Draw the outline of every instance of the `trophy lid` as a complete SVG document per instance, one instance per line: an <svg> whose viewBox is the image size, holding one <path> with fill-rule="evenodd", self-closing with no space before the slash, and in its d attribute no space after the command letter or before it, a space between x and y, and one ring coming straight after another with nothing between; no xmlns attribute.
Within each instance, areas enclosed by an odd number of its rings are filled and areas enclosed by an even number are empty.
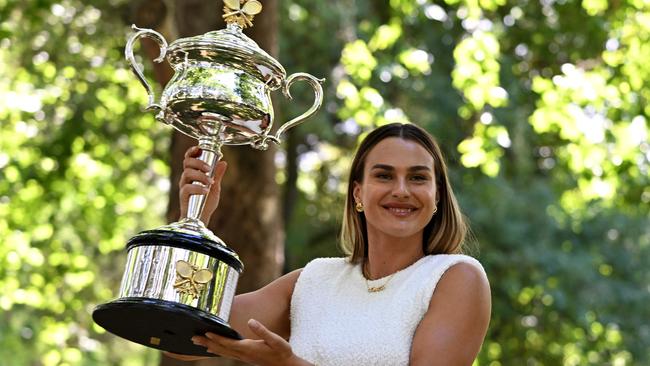
<svg viewBox="0 0 650 366"><path fill-rule="evenodd" d="M272 90L281 86L282 80L286 79L286 71L280 63L257 45L257 43L243 33L241 29L252 25L252 17L261 11L261 4L255 0L242 1L244 6L239 9L240 0L225 1L224 16L227 23L226 29L213 31L197 36L179 39L171 43L168 49L168 58L172 67L177 68L189 62L205 62L217 64L228 64L241 69L249 74L254 75L269 85Z"/></svg>

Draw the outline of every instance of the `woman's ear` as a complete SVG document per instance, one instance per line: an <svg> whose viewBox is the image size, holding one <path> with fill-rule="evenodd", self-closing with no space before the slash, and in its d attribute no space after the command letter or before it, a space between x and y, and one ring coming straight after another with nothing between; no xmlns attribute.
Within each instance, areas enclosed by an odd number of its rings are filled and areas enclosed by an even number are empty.
<svg viewBox="0 0 650 366"><path fill-rule="evenodd" d="M355 202L360 202L361 200L361 186L358 182L354 181L353 184L353 196L355 200Z"/></svg>

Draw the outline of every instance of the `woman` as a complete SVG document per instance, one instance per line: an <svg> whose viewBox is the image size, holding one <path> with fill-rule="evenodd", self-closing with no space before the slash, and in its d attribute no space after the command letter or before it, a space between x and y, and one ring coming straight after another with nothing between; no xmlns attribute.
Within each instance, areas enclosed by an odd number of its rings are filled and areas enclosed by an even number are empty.
<svg viewBox="0 0 650 366"><path fill-rule="evenodd" d="M232 308L230 323L246 340L231 340L211 333L193 337L193 343L206 347L209 352L259 365L471 365L479 351L487 330L491 307L490 291L486 275L478 261L460 253L467 229L448 180L446 166L438 146L426 131L412 124L389 124L376 129L363 140L352 163L342 228L341 241L348 258L320 258L254 292L236 296ZM209 193L202 220L206 223L218 204L221 179L227 164L221 161L216 167L214 179L207 177L209 167L196 158L200 153L199 148L191 148L186 155L180 193L182 203L192 194ZM213 186L209 189L191 184L192 180ZM184 360L198 359L191 356L169 355Z"/></svg>

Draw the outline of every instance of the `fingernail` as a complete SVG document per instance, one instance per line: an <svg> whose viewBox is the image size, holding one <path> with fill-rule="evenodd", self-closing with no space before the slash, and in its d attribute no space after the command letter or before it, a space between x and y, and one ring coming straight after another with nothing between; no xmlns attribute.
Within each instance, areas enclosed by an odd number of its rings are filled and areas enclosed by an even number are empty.
<svg viewBox="0 0 650 366"><path fill-rule="evenodd" d="M250 319L248 323L250 327L256 327L256 328L260 326L260 323L254 319Z"/></svg>
<svg viewBox="0 0 650 366"><path fill-rule="evenodd" d="M192 344L193 342L196 346L197 345L199 344L198 339L197 337L193 337L191 338Z"/></svg>
<svg viewBox="0 0 650 366"><path fill-rule="evenodd" d="M210 184L214 184L215 181L214 178L210 178L210 180L209 178Z"/></svg>

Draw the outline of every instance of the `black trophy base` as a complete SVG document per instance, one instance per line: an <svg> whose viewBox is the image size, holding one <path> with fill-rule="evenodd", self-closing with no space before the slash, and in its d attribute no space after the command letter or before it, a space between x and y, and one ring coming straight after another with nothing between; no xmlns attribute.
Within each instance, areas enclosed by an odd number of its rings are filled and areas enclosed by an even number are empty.
<svg viewBox="0 0 650 366"><path fill-rule="evenodd" d="M224 321L218 317L195 308L182 304L169 301L144 298L121 298L108 303L97 306L92 315L94 321L108 331L127 340L153 348L179 354L203 356L216 356L207 352L205 347L195 345L191 342L191 337L209 332L235 339L243 338Z"/></svg>

